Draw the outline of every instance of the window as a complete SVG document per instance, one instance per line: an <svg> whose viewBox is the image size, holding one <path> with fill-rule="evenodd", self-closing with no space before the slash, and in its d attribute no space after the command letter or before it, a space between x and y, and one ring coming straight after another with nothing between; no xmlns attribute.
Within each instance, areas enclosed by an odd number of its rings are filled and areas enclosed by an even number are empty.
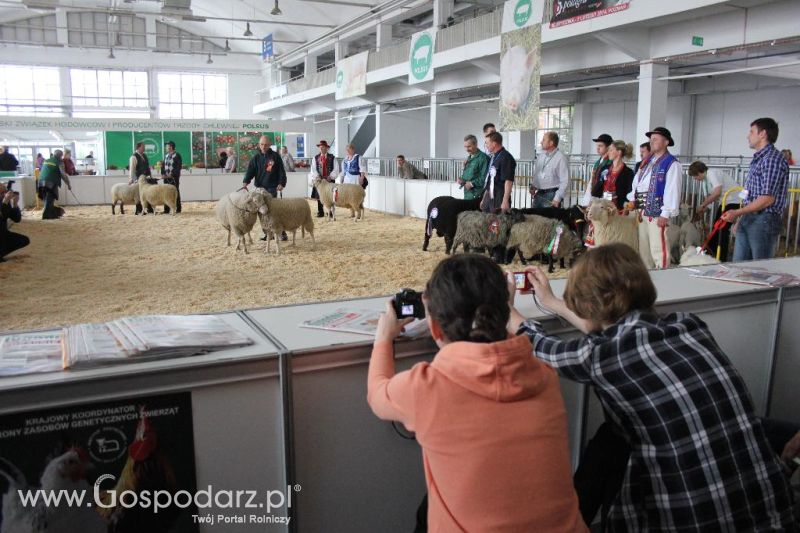
<svg viewBox="0 0 800 533"><path fill-rule="evenodd" d="M227 99L228 85L227 76L223 75L176 73L160 73L158 77L159 95L159 117L163 119L172 118L195 119L228 119L228 103Z"/></svg>
<svg viewBox="0 0 800 533"><path fill-rule="evenodd" d="M7 115L36 116L63 116L61 97L59 72L57 68L0 65L0 114Z"/></svg>
<svg viewBox="0 0 800 533"><path fill-rule="evenodd" d="M572 105L562 105L564 106L546 107L540 108L539 115L539 123L536 131L537 145L540 143L545 132L550 131L555 131L559 136L559 147L562 152L566 154L571 154L572 132L572 122L574 109Z"/></svg>
<svg viewBox="0 0 800 533"><path fill-rule="evenodd" d="M70 73L72 86L73 106L77 108L92 108L105 107L128 108L147 108L149 104L149 97L148 76L146 72L109 70L77 69L71 69Z"/></svg>

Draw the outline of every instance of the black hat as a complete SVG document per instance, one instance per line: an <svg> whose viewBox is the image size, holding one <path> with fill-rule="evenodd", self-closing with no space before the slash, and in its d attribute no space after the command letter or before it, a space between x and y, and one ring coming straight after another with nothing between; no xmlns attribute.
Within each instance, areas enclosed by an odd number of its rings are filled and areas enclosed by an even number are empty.
<svg viewBox="0 0 800 533"><path fill-rule="evenodd" d="M650 138L652 134L658 134L664 137L668 140L668 146L671 147L675 144L673 139L672 139L670 131L664 127L656 127L651 131L646 133L646 137Z"/></svg>
<svg viewBox="0 0 800 533"><path fill-rule="evenodd" d="M593 142L601 142L605 144L607 146L612 144L613 143L613 139L609 134L603 133L593 140Z"/></svg>
<svg viewBox="0 0 800 533"><path fill-rule="evenodd" d="M168 141L164 144L167 146L171 146L174 149L177 147L173 141Z"/></svg>

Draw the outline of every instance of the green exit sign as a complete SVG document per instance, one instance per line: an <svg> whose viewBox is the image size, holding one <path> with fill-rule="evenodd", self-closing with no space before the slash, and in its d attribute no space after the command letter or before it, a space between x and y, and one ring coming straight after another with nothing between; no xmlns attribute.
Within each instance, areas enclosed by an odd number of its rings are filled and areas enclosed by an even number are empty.
<svg viewBox="0 0 800 533"><path fill-rule="evenodd" d="M692 45L697 46L703 46L704 40L704 38L700 36L693 36L692 41Z"/></svg>

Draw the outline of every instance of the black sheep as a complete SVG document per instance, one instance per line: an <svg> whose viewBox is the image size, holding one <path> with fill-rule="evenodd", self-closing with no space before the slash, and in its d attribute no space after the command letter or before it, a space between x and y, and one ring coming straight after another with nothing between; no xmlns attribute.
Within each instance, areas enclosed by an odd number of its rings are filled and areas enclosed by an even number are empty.
<svg viewBox="0 0 800 533"><path fill-rule="evenodd" d="M437 236L445 238L446 254L450 254L457 228L457 221L459 213L467 211L477 211L480 207L480 198L469 200L456 199L450 196L442 196L432 199L427 208L427 212L423 251L427 251L430 239L435 230Z"/></svg>

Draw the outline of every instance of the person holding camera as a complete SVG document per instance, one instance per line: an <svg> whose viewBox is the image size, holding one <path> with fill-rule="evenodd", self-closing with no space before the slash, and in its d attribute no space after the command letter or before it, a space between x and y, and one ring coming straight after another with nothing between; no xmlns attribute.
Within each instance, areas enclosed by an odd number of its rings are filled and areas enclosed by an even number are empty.
<svg viewBox="0 0 800 533"><path fill-rule="evenodd" d="M527 268L528 278L541 304L569 321L586 336L566 340L547 334L539 323L527 320L512 305L509 329L530 339L535 357L556 370L567 379L593 386L611 425L628 445L629 457L621 462L620 482L609 495L613 503L604 519L610 531L795 531L790 487L752 404L746 385L703 321L691 313L656 314L656 289L640 255L627 245L615 243L588 250L572 266L562 300L554 296L546 274L539 268ZM593 456L597 464L589 465L585 454L575 475L582 509L584 504L579 482L581 470L607 474L606 462L620 453L616 442Z"/></svg>
<svg viewBox="0 0 800 533"><path fill-rule="evenodd" d="M6 262L5 256L19 249L26 247L30 242L29 238L25 236L8 230L8 221L9 219L16 223L21 222L21 211L18 205L19 199L19 192L10 190L10 185L14 182L9 182L8 186L0 182L0 197L2 200L0 207L0 262Z"/></svg>
<svg viewBox="0 0 800 533"><path fill-rule="evenodd" d="M427 517L429 531L517 531L588 532L580 516L576 494L572 484L568 446L566 413L555 371L532 356L528 336L509 337L506 328L509 317L508 286L502 270L489 258L473 254L458 254L441 261L434 271L422 295L406 290L389 303L379 320L369 367L367 400L372 410L380 419L398 421L415 433L421 448L429 498ZM426 316L431 335L440 349L431 363L419 363L410 370L395 374L393 342L410 320L407 315Z"/></svg>
<svg viewBox="0 0 800 533"><path fill-rule="evenodd" d="M42 219L54 219L59 218L64 214L64 210L60 207L55 206L55 202L58 198L58 190L61 186L63 180L66 184L69 190L71 190L70 180L65 171L63 163L63 152L59 149L54 151L52 156L44 162L39 178L38 185L38 193L44 204Z"/></svg>

